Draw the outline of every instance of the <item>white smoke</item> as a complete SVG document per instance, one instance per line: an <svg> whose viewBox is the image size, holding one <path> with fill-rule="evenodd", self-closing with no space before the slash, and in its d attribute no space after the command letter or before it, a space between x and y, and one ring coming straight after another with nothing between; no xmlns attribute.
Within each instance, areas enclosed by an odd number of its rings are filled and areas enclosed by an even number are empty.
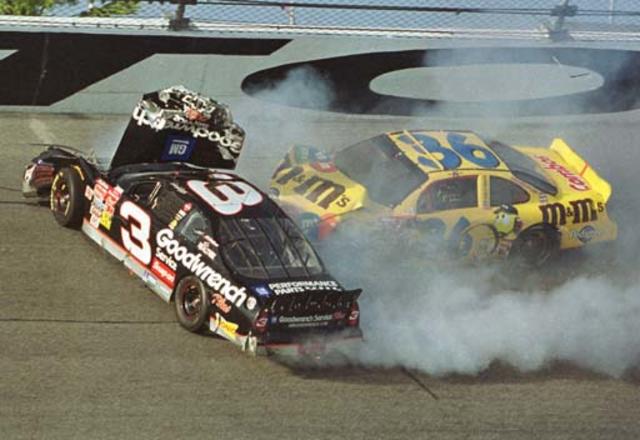
<svg viewBox="0 0 640 440"><path fill-rule="evenodd" d="M245 174L251 169L251 181L260 185L268 186L269 179L276 165L273 159L280 160L294 144L309 144L320 139L326 142L326 137L322 138L323 129L312 122L317 119L320 112L289 106L299 102L321 110L330 108L334 96L331 84L316 71L308 67L301 67L290 71L282 81L273 83L270 87L260 91L234 105L232 110L237 122L246 129L247 135L240 161L238 171Z"/></svg>
<svg viewBox="0 0 640 440"><path fill-rule="evenodd" d="M621 240L614 247L570 254L560 259L555 267L522 274L507 273L504 266L479 268L461 267L455 263L433 262L411 254L402 238L390 233L373 239L359 231L343 231L337 240L320 250L333 275L348 286L365 288L361 300L361 324L367 341L357 350L346 354L351 362L371 366L404 366L435 375L480 373L496 361L507 363L523 371L532 371L547 367L557 361L569 361L580 367L619 377L640 363L640 281L638 277L639 237L635 227L639 203L636 153L628 142L602 152L602 148L620 126L610 125L612 116L545 119L444 119L450 112L445 108L441 114L436 107L427 118L423 115L409 122L400 118L370 119L370 135L392 130L423 127L473 129L508 142L545 146L553 136L568 137L571 145L613 184L614 196L611 205L619 225ZM303 95L318 107L327 108L333 98L330 85L309 70L298 70L268 92L271 103L278 94L277 101L286 104L291 96ZM331 149L351 142L327 141L328 133L319 130L312 119L293 121L286 117L296 111L282 109L282 123L296 136L295 143L323 145ZM558 82L553 92L538 91L540 96L558 94ZM556 66L561 73L572 72L571 67ZM344 243L358 243L362 246L346 247ZM443 96L452 96L447 90L441 90ZM622 126L631 133L633 125ZM624 194L623 204L617 191ZM447 87L446 82L437 87Z"/></svg>
<svg viewBox="0 0 640 440"><path fill-rule="evenodd" d="M554 361L570 361L579 366L615 376L621 375L640 360L640 323L637 316L640 311L640 289L637 283L630 286L617 285L609 278L579 276L549 291L526 292L496 289L491 280L477 271L459 270L452 274L436 276L421 283L421 287L403 286L401 295L369 290L368 295L385 295L374 300L366 300L368 307L363 309L363 328L367 339L356 359L369 365L410 367L436 375L455 373L475 374L487 368L495 359L505 362L524 371L530 371L546 367ZM419 276L412 280L419 282Z"/></svg>

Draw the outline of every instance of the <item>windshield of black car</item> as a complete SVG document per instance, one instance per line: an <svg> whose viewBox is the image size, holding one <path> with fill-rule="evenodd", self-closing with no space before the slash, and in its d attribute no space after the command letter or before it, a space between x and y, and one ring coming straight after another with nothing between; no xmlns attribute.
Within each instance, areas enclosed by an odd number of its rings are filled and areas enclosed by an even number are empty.
<svg viewBox="0 0 640 440"><path fill-rule="evenodd" d="M336 153L335 162L340 171L353 180L363 185L367 190L367 194L372 201L386 206L393 207L402 201L426 180L426 175L399 150L395 144L385 135L380 135L349 147Z"/></svg>
<svg viewBox="0 0 640 440"><path fill-rule="evenodd" d="M243 276L256 279L269 279L317 275L325 272L320 261L311 246L298 229L289 218L280 216L260 217L248 217L228 216L220 219L219 228L220 245L223 257L232 270Z"/></svg>
<svg viewBox="0 0 640 440"><path fill-rule="evenodd" d="M539 169L535 161L526 155L507 145L497 141L488 143L494 151L507 166L515 177L531 185L541 191L553 195L557 194L557 188Z"/></svg>

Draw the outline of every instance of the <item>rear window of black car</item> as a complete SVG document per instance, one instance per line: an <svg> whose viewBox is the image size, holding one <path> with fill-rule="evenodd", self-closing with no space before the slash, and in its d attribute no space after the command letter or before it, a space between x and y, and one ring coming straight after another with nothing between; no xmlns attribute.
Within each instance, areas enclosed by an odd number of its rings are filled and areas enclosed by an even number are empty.
<svg viewBox="0 0 640 440"><path fill-rule="evenodd" d="M306 276L322 274L324 270L320 261L311 246L291 220L285 217L245 217L229 216L220 218L218 230L222 255L230 269L245 277L257 279L269 279Z"/></svg>

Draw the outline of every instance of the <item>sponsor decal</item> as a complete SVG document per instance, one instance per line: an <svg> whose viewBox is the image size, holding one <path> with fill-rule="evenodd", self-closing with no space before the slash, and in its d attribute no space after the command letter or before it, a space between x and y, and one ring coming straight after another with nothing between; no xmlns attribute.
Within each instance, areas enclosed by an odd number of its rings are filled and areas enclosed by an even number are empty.
<svg viewBox="0 0 640 440"><path fill-rule="evenodd" d="M175 281L175 271L171 269L157 258L153 258L151 266L151 271L161 280L169 287L173 288Z"/></svg>
<svg viewBox="0 0 640 440"><path fill-rule="evenodd" d="M100 212L104 209L105 205L103 200L96 197L95 196L92 202L92 206L99 210Z"/></svg>
<svg viewBox="0 0 640 440"><path fill-rule="evenodd" d="M92 191L92 196L93 198L90 210L91 215L98 218L98 225L95 225L96 229L101 224L105 229L110 230L112 224L112 220L115 210L115 206L120 199L122 192L122 188L118 186L114 188L107 183L103 179L98 179ZM91 199L88 195L90 189L88 186L84 196ZM89 222L93 225L94 225L94 222Z"/></svg>
<svg viewBox="0 0 640 440"><path fill-rule="evenodd" d="M190 203L185 203L176 214L168 226L173 231L178 224L188 213L192 208L192 204Z"/></svg>
<svg viewBox="0 0 640 440"><path fill-rule="evenodd" d="M244 287L239 287L233 284L219 273L202 261L202 254L190 252L185 246L181 245L179 241L174 238L174 232L170 229L161 229L156 236L156 244L161 249L169 256L203 281L207 285L211 288L220 293L229 301L239 307L243 305L247 297L247 294Z"/></svg>
<svg viewBox="0 0 640 440"><path fill-rule="evenodd" d="M32 177L36 166L35 164L31 164L25 169L24 180L25 182L30 183Z"/></svg>
<svg viewBox="0 0 640 440"><path fill-rule="evenodd" d="M332 173L337 171L337 168L333 163L329 162L314 162L310 164L312 168L319 172L326 173Z"/></svg>
<svg viewBox="0 0 640 440"><path fill-rule="evenodd" d="M328 314L326 315L296 316L291 317L289 316L281 316L279 319L279 323L282 324L307 323L315 322L328 321L332 320L333 316L334 315Z"/></svg>
<svg viewBox="0 0 640 440"><path fill-rule="evenodd" d="M267 297L271 296L271 292L267 286L257 286L252 289L258 294L258 296L267 298Z"/></svg>
<svg viewBox="0 0 640 440"><path fill-rule="evenodd" d="M157 286L157 280L150 272L145 270L142 277L143 281L147 284L153 287Z"/></svg>
<svg viewBox="0 0 640 440"><path fill-rule="evenodd" d="M290 327L295 327L299 328L304 327L322 327L327 326L329 325L329 321L320 321L316 322L303 322L286 324Z"/></svg>
<svg viewBox="0 0 640 440"><path fill-rule="evenodd" d="M595 238L601 235L600 231L596 230L593 226L588 225L577 231L572 231L570 235L572 239L576 239L585 244L589 242Z"/></svg>
<svg viewBox="0 0 640 440"><path fill-rule="evenodd" d="M158 260L166 264L171 270L176 271L177 269L177 264L175 260L174 260L163 252L158 248L156 250L156 256Z"/></svg>
<svg viewBox="0 0 640 440"><path fill-rule="evenodd" d="M252 297L247 298L245 305L248 310L252 310L256 308L257 302L256 298L251 296Z"/></svg>
<svg viewBox="0 0 640 440"><path fill-rule="evenodd" d="M227 303L225 298L220 294L216 293L212 295L211 304L215 306L224 313L227 314L231 311L231 305Z"/></svg>
<svg viewBox="0 0 640 440"><path fill-rule="evenodd" d="M102 213L102 209L94 204L92 204L89 211L92 216L100 217Z"/></svg>
<svg viewBox="0 0 640 440"><path fill-rule="evenodd" d="M86 199L91 200L93 197L93 190L90 186L86 186L85 188L85 192L84 194Z"/></svg>
<svg viewBox="0 0 640 440"><path fill-rule="evenodd" d="M570 187L578 191L585 191L590 189L586 181L580 176L567 169L567 168L551 159L545 156L538 155L534 156L541 161L544 168L555 172L559 174L565 178L568 183Z"/></svg>
<svg viewBox="0 0 640 440"><path fill-rule="evenodd" d="M197 249L200 251L211 260L215 259L217 255L211 248L210 242L206 241L202 241L197 244Z"/></svg>
<svg viewBox="0 0 640 440"><path fill-rule="evenodd" d="M238 324L228 321L217 313L216 312L215 317L210 317L210 329L215 332L218 330L221 331L231 339L235 341Z"/></svg>
<svg viewBox="0 0 640 440"><path fill-rule="evenodd" d="M315 175L306 178L303 173L303 167L297 166L288 170L280 177L275 181L279 185L285 185L292 180L300 184L292 189L296 193L304 197L312 203L316 204L324 209L328 209L329 205L338 199L347 189L342 185Z"/></svg>
<svg viewBox="0 0 640 440"><path fill-rule="evenodd" d="M108 230L110 230L112 223L112 214L110 215L106 210L102 212L100 217L99 224L106 228Z"/></svg>
<svg viewBox="0 0 640 440"><path fill-rule="evenodd" d="M114 207L116 203L117 203L121 196L121 192L120 194L115 188L110 188L107 193L105 199L104 198L105 205L109 206Z"/></svg>
<svg viewBox="0 0 640 440"><path fill-rule="evenodd" d="M604 211L604 206L600 203L596 205L592 199L589 198L570 201L568 206L558 202L538 206L543 216L542 222L557 226L564 226L567 222L567 218L573 218L572 223L575 224L590 222L598 220L598 212Z"/></svg>
<svg viewBox="0 0 640 440"><path fill-rule="evenodd" d="M210 236L206 234L201 237L210 244L215 247L219 247L219 245L215 239Z"/></svg>
<svg viewBox="0 0 640 440"><path fill-rule="evenodd" d="M98 179L95 184L94 191L94 193L95 197L101 201L103 201L109 188L109 186L104 180L100 179Z"/></svg>
<svg viewBox="0 0 640 440"><path fill-rule="evenodd" d="M300 293L308 291L328 290L341 291L342 290L337 282L332 280L323 280L319 281L313 280L308 281L281 282L269 284L269 288L277 295Z"/></svg>
<svg viewBox="0 0 640 440"><path fill-rule="evenodd" d="M337 320L341 320L345 318L346 317L346 313L343 311L335 311L333 315L333 319Z"/></svg>
<svg viewBox="0 0 640 440"><path fill-rule="evenodd" d="M195 145L195 138L186 138L182 136L168 135L166 140L164 149L161 158L164 161L188 161L193 153Z"/></svg>

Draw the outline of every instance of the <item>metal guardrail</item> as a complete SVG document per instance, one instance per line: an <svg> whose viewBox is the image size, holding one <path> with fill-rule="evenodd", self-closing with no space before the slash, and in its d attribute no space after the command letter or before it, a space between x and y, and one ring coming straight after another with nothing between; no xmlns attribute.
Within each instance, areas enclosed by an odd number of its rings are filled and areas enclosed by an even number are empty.
<svg viewBox="0 0 640 440"><path fill-rule="evenodd" d="M25 26L141 30L243 32L324 35L360 35L404 37L508 38L525 39L538 38L589 40L640 40L640 2L636 0L530 0L526 2L511 0L476 0L470 8L468 1L460 0L244 0L173 0L165 1L143 0L138 2L135 12L117 17L90 17L91 10L102 5L91 0L80 0L75 3L55 6L39 17L0 16L0 26L21 27Z"/></svg>

